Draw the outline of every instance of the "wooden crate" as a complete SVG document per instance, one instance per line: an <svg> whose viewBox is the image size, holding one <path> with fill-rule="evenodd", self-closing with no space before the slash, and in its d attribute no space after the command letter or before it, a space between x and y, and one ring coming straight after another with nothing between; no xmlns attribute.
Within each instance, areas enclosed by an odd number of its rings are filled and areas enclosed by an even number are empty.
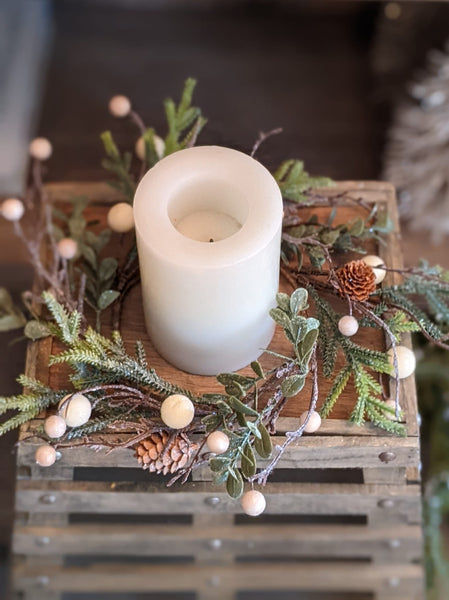
<svg viewBox="0 0 449 600"><path fill-rule="evenodd" d="M212 486L207 468L195 472L188 484L166 489L164 479L139 470L132 452L121 448L107 454L80 447L63 451L61 460L51 469L42 469L33 462L37 441L31 438L19 447L16 504L17 519L14 531L14 586L19 596L27 599L60 598L63 592L119 594L145 592L171 592L175 598L291 598L290 592L310 593L313 598L364 598L413 600L423 597L423 573L419 562L421 555L421 510L419 472L419 431L414 383L411 378L402 382L401 405L406 415L407 438L397 438L369 425L360 428L347 422L355 397L349 389L336 410L316 434L305 436L290 446L264 492L267 500L266 514L254 520L241 514L240 505L229 498L223 490ZM371 247L392 268L401 265L394 189L389 184L373 182L344 182L331 189L330 194L346 193L347 205L338 209L336 218L347 220L360 214L360 209L351 199L359 198L386 208L396 225L385 246ZM127 300L121 329L127 344L139 338L145 343L150 363L161 375L200 391L214 389L212 379L178 372L156 354L144 331L139 288ZM104 184L50 184L48 191L55 202L86 193L94 200L91 216L105 220L105 205L118 199ZM27 361L27 373L53 385L62 384L64 375L58 368L48 369L48 355L55 350L51 338L30 345ZM279 422L275 443L282 443L284 433L298 426L298 415L307 408L306 392L297 399L291 399ZM41 418L21 428L22 441L42 422ZM277 331L272 347L282 348L282 335ZM380 347L386 342L379 336L373 341ZM326 213L325 207L312 211ZM303 208L305 217L312 210ZM386 283L395 278L389 273Z"/></svg>

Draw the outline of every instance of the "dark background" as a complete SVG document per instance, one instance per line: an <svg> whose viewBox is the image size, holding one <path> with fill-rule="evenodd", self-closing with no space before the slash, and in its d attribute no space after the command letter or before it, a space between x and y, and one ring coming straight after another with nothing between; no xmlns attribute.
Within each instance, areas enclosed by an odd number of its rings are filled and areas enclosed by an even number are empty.
<svg viewBox="0 0 449 600"><path fill-rule="evenodd" d="M48 180L102 180L100 132L110 128L122 148L132 149L138 134L131 122L112 119L106 108L112 94L127 94L146 123L165 136L162 100L167 96L178 97L184 80L191 75L199 80L195 98L210 121L199 142L226 145L246 150L251 148L260 131L282 126L284 133L269 140L262 148L258 158L271 168L287 157L303 158L309 171L339 179L378 179L382 169L382 153L394 104L405 92L405 83L425 60L425 49L441 45L449 31L448 6L443 3L424 2L400 3L400 15L391 19L392 3L319 1L289 2L272 1L206 2L107 1L59 0L52 5L53 38L36 133L50 138L55 152L48 164ZM7 554L11 523L14 479L13 434L1 440L2 457L0 475L0 548L4 558ZM17 295L29 284L31 273L24 263L24 256L2 223L0 227L1 284ZM2 338L4 350L0 358L3 394L18 391L13 379L23 370L25 343L7 346L16 336L10 333ZM408 237L405 232L406 258L411 263L421 254L441 259L441 248L429 249L426 235Z"/></svg>

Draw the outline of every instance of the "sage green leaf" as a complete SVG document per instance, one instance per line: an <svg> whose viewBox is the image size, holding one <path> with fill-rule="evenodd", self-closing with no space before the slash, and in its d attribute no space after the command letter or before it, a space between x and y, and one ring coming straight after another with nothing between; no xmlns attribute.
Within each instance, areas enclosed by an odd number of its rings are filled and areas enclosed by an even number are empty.
<svg viewBox="0 0 449 600"><path fill-rule="evenodd" d="M276 300L278 305L283 311L288 312L290 311L290 298L287 293L278 292L276 296Z"/></svg>
<svg viewBox="0 0 449 600"><path fill-rule="evenodd" d="M255 423L251 422L252 421L247 421L246 426L247 424L247 427L256 438L260 438L261 436L260 432L258 428Z"/></svg>
<svg viewBox="0 0 449 600"><path fill-rule="evenodd" d="M319 238L322 243L328 245L332 245L336 242L340 235L340 231L339 229L335 229L333 230L325 230L320 234Z"/></svg>
<svg viewBox="0 0 449 600"><path fill-rule="evenodd" d="M206 415L202 420L202 422L206 429L207 434L208 433L216 429L216 427L220 424L221 418L217 415Z"/></svg>
<svg viewBox="0 0 449 600"><path fill-rule="evenodd" d="M238 469L229 469L229 474L227 478L226 484L226 488L228 493L232 498L236 499L240 498L243 493L244 485L243 479L241 474Z"/></svg>
<svg viewBox="0 0 449 600"><path fill-rule="evenodd" d="M210 469L214 472L217 472L223 470L228 465L230 461L229 458L221 457L214 457L209 460L209 465Z"/></svg>
<svg viewBox="0 0 449 600"><path fill-rule="evenodd" d="M98 307L101 311L105 309L110 305L118 298L120 294L118 291L114 290L105 290L100 296L98 300Z"/></svg>
<svg viewBox="0 0 449 600"><path fill-rule="evenodd" d="M274 308L269 311L270 316L273 320L283 328L288 330L290 326L290 319L288 316L282 309L278 308Z"/></svg>
<svg viewBox="0 0 449 600"><path fill-rule="evenodd" d="M48 336L52 334L51 333L46 324L37 320L32 320L27 322L25 326L24 333L26 337L34 341Z"/></svg>
<svg viewBox="0 0 449 600"><path fill-rule="evenodd" d="M69 228L70 236L76 240L77 240L81 237L86 226L86 221L82 215L83 214L75 214L69 218L68 224Z"/></svg>
<svg viewBox="0 0 449 600"><path fill-rule="evenodd" d="M245 390L243 386L236 382L232 382L232 383L226 386L225 389L228 395L230 396L234 396L239 398L243 398L246 394Z"/></svg>
<svg viewBox="0 0 449 600"><path fill-rule="evenodd" d="M218 400L216 403L217 409L221 410L219 411L226 414L230 414L232 413L232 409L230 407L226 402L222 400Z"/></svg>
<svg viewBox="0 0 449 600"><path fill-rule="evenodd" d="M14 302L10 294L6 288L0 286L0 313L7 313L9 314L15 312Z"/></svg>
<svg viewBox="0 0 449 600"><path fill-rule="evenodd" d="M261 422L258 427L261 437L254 440L254 447L259 456L266 459L270 457L272 452L272 444L270 435L268 431L264 425Z"/></svg>
<svg viewBox="0 0 449 600"><path fill-rule="evenodd" d="M97 268L97 260L96 255L93 249L90 247L82 243L81 247L81 251L82 255L87 262L92 268L95 272Z"/></svg>
<svg viewBox="0 0 449 600"><path fill-rule="evenodd" d="M107 282L114 276L117 269L118 263L117 259L113 257L105 257L101 262L99 270L99 277L102 282Z"/></svg>
<svg viewBox="0 0 449 600"><path fill-rule="evenodd" d="M237 384L243 387L248 387L254 384L254 378L241 375L237 373L221 373L217 376L217 380L223 385L227 386L231 386Z"/></svg>
<svg viewBox="0 0 449 600"><path fill-rule="evenodd" d="M0 317L0 331L3 332L12 330L17 329L23 327L25 320L24 316L20 314L8 314Z"/></svg>
<svg viewBox="0 0 449 600"><path fill-rule="evenodd" d="M319 246L306 245L305 249L312 265L313 266L320 269L325 261L325 257L324 250Z"/></svg>
<svg viewBox="0 0 449 600"><path fill-rule="evenodd" d="M318 329L313 328L305 336L300 345L302 358L303 357L307 358L312 350L317 338L318 334Z"/></svg>
<svg viewBox="0 0 449 600"><path fill-rule="evenodd" d="M291 236L299 239L303 237L306 229L306 225L298 225L300 226L296 226L288 228L288 234Z"/></svg>
<svg viewBox="0 0 449 600"><path fill-rule="evenodd" d="M224 471L219 471L214 473L213 480L213 484L218 486L224 484L227 480L229 475L227 470L222 470Z"/></svg>
<svg viewBox="0 0 449 600"><path fill-rule="evenodd" d="M281 390L284 396L289 397L294 396L300 392L304 386L305 380L304 375L298 375L293 375L287 378L282 382L281 386Z"/></svg>
<svg viewBox="0 0 449 600"><path fill-rule="evenodd" d="M61 228L54 224L52 224L52 233L54 238L56 242L58 242L65 237L65 235Z"/></svg>
<svg viewBox="0 0 449 600"><path fill-rule="evenodd" d="M241 458L241 470L243 475L247 478L252 477L256 472L256 459L253 451L250 444L247 444L243 450Z"/></svg>
<svg viewBox="0 0 449 600"><path fill-rule="evenodd" d="M365 223L363 219L359 217L349 228L349 232L352 236L359 237L364 231L365 227Z"/></svg>
<svg viewBox="0 0 449 600"><path fill-rule="evenodd" d="M228 400L229 405L232 409L245 415L252 416L258 416L258 412L252 408L246 405L234 396L230 396Z"/></svg>
<svg viewBox="0 0 449 600"><path fill-rule="evenodd" d="M240 412L236 412L236 417L238 422L240 426L246 428L247 426L247 421L244 415Z"/></svg>
<svg viewBox="0 0 449 600"><path fill-rule="evenodd" d="M262 367L259 361L252 361L251 363L251 367L254 372L257 376L261 378L265 378L265 375Z"/></svg>
<svg viewBox="0 0 449 600"><path fill-rule="evenodd" d="M302 288L297 288L292 294L289 303L291 312L294 316L300 311L307 309L308 299L308 293L306 289Z"/></svg>

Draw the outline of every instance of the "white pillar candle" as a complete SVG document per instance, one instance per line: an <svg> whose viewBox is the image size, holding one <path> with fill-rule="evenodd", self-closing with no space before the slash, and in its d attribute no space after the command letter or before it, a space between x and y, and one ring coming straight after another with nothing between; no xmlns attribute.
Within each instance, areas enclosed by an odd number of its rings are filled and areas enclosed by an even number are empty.
<svg viewBox="0 0 449 600"><path fill-rule="evenodd" d="M282 221L282 199L278 185L267 169L248 155L226 148L207 146L180 151L161 160L144 176L137 189L134 202L134 214L140 266L145 317L150 336L158 352L178 368L197 374L214 375L220 372L237 370L257 358L268 345L274 332L274 325L268 313L274 305L279 281L280 240Z"/></svg>

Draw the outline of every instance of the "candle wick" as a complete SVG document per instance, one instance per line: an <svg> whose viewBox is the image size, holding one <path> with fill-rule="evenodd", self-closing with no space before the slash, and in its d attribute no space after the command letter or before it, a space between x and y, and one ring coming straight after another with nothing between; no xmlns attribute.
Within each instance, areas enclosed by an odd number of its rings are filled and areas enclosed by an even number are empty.
<svg viewBox="0 0 449 600"><path fill-rule="evenodd" d="M209 242L211 243L214 242L213 238L210 238Z"/></svg>

